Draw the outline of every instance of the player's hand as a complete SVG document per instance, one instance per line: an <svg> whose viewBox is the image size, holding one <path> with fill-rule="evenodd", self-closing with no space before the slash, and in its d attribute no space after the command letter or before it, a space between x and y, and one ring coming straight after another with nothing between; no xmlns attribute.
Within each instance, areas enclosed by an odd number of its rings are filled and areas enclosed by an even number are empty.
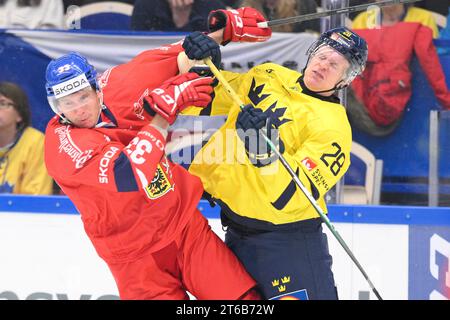
<svg viewBox="0 0 450 320"><path fill-rule="evenodd" d="M250 7L242 7L244 8L225 10L219 10L211 11L208 17L208 27L211 32L224 28L223 39L222 44L226 44L231 41L234 42L262 42L270 39L272 32L270 28L261 28L257 26L257 23L266 21L263 15L255 9Z"/></svg>
<svg viewBox="0 0 450 320"><path fill-rule="evenodd" d="M171 124L175 121L178 113L189 106L193 106L204 107L208 105L211 100L211 94L213 90L211 85L213 81L211 77L201 77L194 73L186 73L171 78L163 83L159 88L154 89L146 99L148 101L151 108L165 119Z"/></svg>
<svg viewBox="0 0 450 320"><path fill-rule="evenodd" d="M278 128L272 123L271 118L260 109L256 109L251 105L246 105L238 115L236 122L236 126L237 134L244 144L246 151L246 153L253 165L260 167L267 165L273 162L278 158L266 141L260 134L261 131L269 138L278 150L282 153L284 152L284 145L279 137Z"/></svg>
<svg viewBox="0 0 450 320"><path fill-rule="evenodd" d="M217 68L220 68L221 60L221 53L219 44L212 39L208 36L200 32L196 31L186 36L182 45L188 58L192 60L201 60L207 57L211 57L212 61Z"/></svg>

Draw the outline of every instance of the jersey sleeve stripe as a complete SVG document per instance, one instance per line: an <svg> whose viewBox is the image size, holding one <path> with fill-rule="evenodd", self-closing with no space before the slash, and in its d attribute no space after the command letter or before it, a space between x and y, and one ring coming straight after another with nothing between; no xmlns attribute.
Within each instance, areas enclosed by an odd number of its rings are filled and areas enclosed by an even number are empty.
<svg viewBox="0 0 450 320"><path fill-rule="evenodd" d="M131 164L127 156L122 152L115 161L114 166L114 174L116 186L119 192L126 192L137 191L139 190L132 168Z"/></svg>

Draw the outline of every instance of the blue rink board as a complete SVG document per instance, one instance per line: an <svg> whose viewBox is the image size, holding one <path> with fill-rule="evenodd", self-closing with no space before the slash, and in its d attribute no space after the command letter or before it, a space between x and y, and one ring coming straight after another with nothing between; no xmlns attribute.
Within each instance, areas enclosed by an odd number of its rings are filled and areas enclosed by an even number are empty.
<svg viewBox="0 0 450 320"><path fill-rule="evenodd" d="M358 206L336 205L329 205L329 217L332 222L353 223L390 224L423 225L450 225L450 207L424 207L402 206ZM77 210L67 196L37 196L15 195L0 195L0 213L4 212L62 214L78 214ZM220 209L217 205L212 209L207 201L201 200L199 205L199 209L205 217L210 219L219 218Z"/></svg>

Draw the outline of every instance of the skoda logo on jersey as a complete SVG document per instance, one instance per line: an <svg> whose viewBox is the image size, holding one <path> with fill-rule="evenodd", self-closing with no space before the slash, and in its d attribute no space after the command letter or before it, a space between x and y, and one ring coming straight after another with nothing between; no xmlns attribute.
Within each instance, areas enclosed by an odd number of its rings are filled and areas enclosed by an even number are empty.
<svg viewBox="0 0 450 320"><path fill-rule="evenodd" d="M90 84L88 80L87 79L85 74L83 74L64 82L54 86L52 88L56 98L58 99L76 92L80 90L90 86Z"/></svg>

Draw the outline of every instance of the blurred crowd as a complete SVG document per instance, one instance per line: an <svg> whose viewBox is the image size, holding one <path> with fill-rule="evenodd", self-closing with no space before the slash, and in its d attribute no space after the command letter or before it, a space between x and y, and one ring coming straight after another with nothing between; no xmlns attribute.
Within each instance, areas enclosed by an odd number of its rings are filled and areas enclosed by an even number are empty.
<svg viewBox="0 0 450 320"><path fill-rule="evenodd" d="M83 8L90 5L100 5L113 6L119 4L123 4L132 8L131 20L128 29L135 30L168 31L206 31L206 22L208 14L211 10L237 8L247 6L255 8L264 14L266 19L271 20L312 13L321 11L322 1L318 0L125 0L117 1L87 0L0 0L0 28L29 28L33 29L50 28L62 29L67 28L68 13L71 6ZM306 22L279 26L273 28L273 32L298 32L311 31L320 32L320 24L318 19ZM442 16L448 16L449 7L447 1L433 0L425 0L414 3L414 8L420 8ZM369 3L368 1L356 0L350 0L348 5L352 6ZM352 20L358 16L359 12L352 12L348 17ZM99 24L98 29L103 28Z"/></svg>

